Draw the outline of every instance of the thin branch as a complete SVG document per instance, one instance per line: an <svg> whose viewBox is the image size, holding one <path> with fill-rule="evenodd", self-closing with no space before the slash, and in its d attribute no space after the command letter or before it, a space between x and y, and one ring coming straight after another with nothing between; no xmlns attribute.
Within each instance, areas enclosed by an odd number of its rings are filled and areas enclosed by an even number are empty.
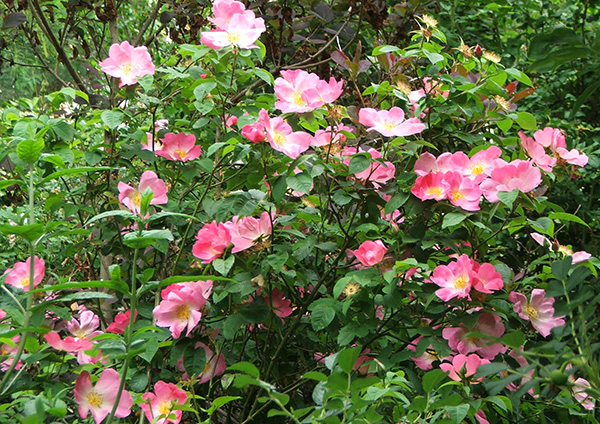
<svg viewBox="0 0 600 424"><path fill-rule="evenodd" d="M134 40L132 45L137 46L142 39L144 34L152 22L156 20L159 11L163 3L163 0L157 0L155 6L150 15L143 24L138 34Z"/></svg>
<svg viewBox="0 0 600 424"><path fill-rule="evenodd" d="M52 29L45 18L40 6L38 0L28 0L28 4L30 5L34 17L42 29L45 35L55 49L61 61L64 65L80 90L87 93L86 87L61 46L56 37Z"/></svg>

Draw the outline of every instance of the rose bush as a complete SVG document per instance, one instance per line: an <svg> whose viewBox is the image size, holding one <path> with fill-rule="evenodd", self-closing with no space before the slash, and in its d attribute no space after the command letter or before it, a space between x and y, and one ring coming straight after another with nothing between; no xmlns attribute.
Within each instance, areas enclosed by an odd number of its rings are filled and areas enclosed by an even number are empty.
<svg viewBox="0 0 600 424"><path fill-rule="evenodd" d="M503 66L495 53L449 42L434 18L422 15L406 45L379 45L353 61L336 48L334 78L292 68L271 74L264 66L267 22L239 1L219 0L212 9L199 44L182 44L174 55L161 55L159 50L115 42L97 68L121 83L107 79L99 89L110 101L104 108L93 108L88 93L67 88L39 100L50 104L76 100L77 112L64 118L48 115L34 104L3 109L9 171L0 188L16 187L21 195L0 211L6 270L2 286L0 416L3 422L177 422L262 423L491 422L595 420L595 400L599 394L596 311L598 259L559 246L562 227L589 224L546 198L555 180L577 177L587 164L587 152L578 151L558 128L545 127L512 96L510 84L534 85L520 70Z"/></svg>

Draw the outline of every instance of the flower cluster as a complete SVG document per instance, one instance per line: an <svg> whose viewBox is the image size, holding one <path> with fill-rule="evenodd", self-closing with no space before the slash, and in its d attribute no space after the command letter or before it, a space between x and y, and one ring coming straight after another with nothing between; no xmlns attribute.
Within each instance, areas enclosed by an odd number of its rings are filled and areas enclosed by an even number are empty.
<svg viewBox="0 0 600 424"><path fill-rule="evenodd" d="M586 165L588 161L588 157L576 149L568 150L566 148L565 137L559 129L547 127L542 130L535 131L533 138L527 137L521 130L519 133L522 147L535 164L545 171L550 172L559 160L566 163L582 167ZM546 153L546 149L550 150L552 157Z"/></svg>
<svg viewBox="0 0 600 424"><path fill-rule="evenodd" d="M218 28L208 32L202 32L201 42L212 49L218 49L229 46L243 49L258 48L254 44L266 29L262 18L256 18L254 12L246 9L244 4L240 2L232 0L216 0L213 4L213 12L214 16L208 19Z"/></svg>
<svg viewBox="0 0 600 424"><path fill-rule="evenodd" d="M457 260L452 262L447 265L440 265L435 268L430 280L442 288L435 292L438 297L446 302L455 297L460 298L470 298L470 292L472 288L481 293L490 293L502 289L504 284L500 273L496 271L493 265L489 263L480 264L463 253Z"/></svg>
<svg viewBox="0 0 600 424"><path fill-rule="evenodd" d="M274 90L278 100L275 105L281 112L286 113L294 112L299 113L311 111L326 104L332 103L339 98L343 91L343 80L337 81L331 76L329 82L322 80L316 74L307 72L303 70L282 70L279 77L274 81Z"/></svg>
<svg viewBox="0 0 600 424"><path fill-rule="evenodd" d="M501 151L496 145L475 153L470 159L464 152L444 153L437 157L427 152L422 154L415 164L414 170L418 177L411 191L415 196L424 201L431 199L439 200L447 199L454 205L468 211L478 211L482 194L490 202L494 203L499 201L498 192L510 192L517 189L524 193L531 191L538 187L541 182L541 172L531 161L515 160L507 162L500 158Z"/></svg>
<svg viewBox="0 0 600 424"><path fill-rule="evenodd" d="M229 245L233 244L232 253L236 253L251 247L270 235L272 230L272 216L267 212L263 212L259 218L249 217L245 217L241 218L236 216L229 222L217 224L215 221L205 225L199 231L192 251L194 256L202 260L203 263L209 263L220 257Z"/></svg>

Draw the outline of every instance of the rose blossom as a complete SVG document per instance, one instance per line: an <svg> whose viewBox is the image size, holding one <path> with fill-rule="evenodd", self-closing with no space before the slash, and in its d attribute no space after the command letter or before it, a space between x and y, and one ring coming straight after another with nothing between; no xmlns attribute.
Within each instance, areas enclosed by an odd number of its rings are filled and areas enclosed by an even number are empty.
<svg viewBox="0 0 600 424"><path fill-rule="evenodd" d="M78 411L82 418L87 418L88 412L91 412L95 422L98 424L110 413L116 400L120 383L119 373L113 369L107 368L102 373L95 385L92 386L90 375L87 371L82 371L76 382L75 389L75 399L78 405ZM133 401L132 397L128 391L123 390L119 402L118 406L115 412L115 416L120 418L129 416Z"/></svg>
<svg viewBox="0 0 600 424"><path fill-rule="evenodd" d="M119 44L113 44L109 50L109 57L103 61L99 62L102 71L115 78L120 78L119 86L137 84L137 77L142 77L148 74L153 75L155 71L155 67L152 61L152 59L145 46L135 47L131 46L127 40Z"/></svg>

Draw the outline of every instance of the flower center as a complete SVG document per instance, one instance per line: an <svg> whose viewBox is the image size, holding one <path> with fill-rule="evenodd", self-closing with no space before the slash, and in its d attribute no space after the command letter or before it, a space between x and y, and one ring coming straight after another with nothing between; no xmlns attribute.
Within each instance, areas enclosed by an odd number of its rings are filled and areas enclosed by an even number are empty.
<svg viewBox="0 0 600 424"><path fill-rule="evenodd" d="M469 281L464 275L459 275L454 282L454 287L458 289L464 289L467 285Z"/></svg>
<svg viewBox="0 0 600 424"><path fill-rule="evenodd" d="M129 76L129 73L133 70L134 66L131 64L124 64L121 69L126 74L124 75Z"/></svg>
<svg viewBox="0 0 600 424"><path fill-rule="evenodd" d="M176 149L173 153L179 156L181 160L184 160L187 154L187 152L179 149Z"/></svg>
<svg viewBox="0 0 600 424"><path fill-rule="evenodd" d="M140 207L141 203L142 196L140 192L136 190L134 194L131 196L131 200L134 206L135 206L138 208Z"/></svg>
<svg viewBox="0 0 600 424"><path fill-rule="evenodd" d="M286 138L284 135L279 132L275 132L272 137L276 145L281 146L285 144Z"/></svg>
<svg viewBox="0 0 600 424"><path fill-rule="evenodd" d="M72 333L75 337L79 338L84 339L86 338L87 334L84 330L80 329Z"/></svg>
<svg viewBox="0 0 600 424"><path fill-rule="evenodd" d="M396 128L396 123L387 121L383 123L385 124L383 125L386 130L390 131Z"/></svg>
<svg viewBox="0 0 600 424"><path fill-rule="evenodd" d="M451 193L451 197L452 201L456 201L461 199L465 197L464 196L460 191L454 191Z"/></svg>
<svg viewBox="0 0 600 424"><path fill-rule="evenodd" d="M300 92L297 92L294 97L294 103L299 106L306 106L306 102L302 99L302 96Z"/></svg>
<svg viewBox="0 0 600 424"><path fill-rule="evenodd" d="M566 246L560 245L559 244L558 251L565 256L571 256L574 254L573 250Z"/></svg>
<svg viewBox="0 0 600 424"><path fill-rule="evenodd" d="M484 167L480 164L476 164L471 167L471 174L474 175L479 175L483 173L484 171Z"/></svg>
<svg viewBox="0 0 600 424"><path fill-rule="evenodd" d="M429 196L434 195L436 198L441 197L441 196L443 192L442 188L437 186L435 187L429 187L426 192L427 195Z"/></svg>
<svg viewBox="0 0 600 424"><path fill-rule="evenodd" d="M101 406L103 402L103 395L99 394L93 390L88 394L87 399L90 405L96 408L102 407Z"/></svg>
<svg viewBox="0 0 600 424"><path fill-rule="evenodd" d="M177 307L175 312L176 316L179 320L185 320L187 321L190 315L190 310L188 306L184 305L181 305Z"/></svg>
<svg viewBox="0 0 600 424"><path fill-rule="evenodd" d="M238 33L234 32L228 34L228 39L232 44L236 44L240 41L241 37L242 36Z"/></svg>
<svg viewBox="0 0 600 424"><path fill-rule="evenodd" d="M162 415L168 416L171 411L172 405L173 404L169 401L164 401L160 403L158 407L158 412Z"/></svg>
<svg viewBox="0 0 600 424"><path fill-rule="evenodd" d="M30 280L29 277L25 277L21 280L21 284L23 288L24 289L28 289L30 284Z"/></svg>
<svg viewBox="0 0 600 424"><path fill-rule="evenodd" d="M524 311L527 316L531 319L535 319L539 317L539 313L538 309L530 304L528 304L524 307Z"/></svg>

